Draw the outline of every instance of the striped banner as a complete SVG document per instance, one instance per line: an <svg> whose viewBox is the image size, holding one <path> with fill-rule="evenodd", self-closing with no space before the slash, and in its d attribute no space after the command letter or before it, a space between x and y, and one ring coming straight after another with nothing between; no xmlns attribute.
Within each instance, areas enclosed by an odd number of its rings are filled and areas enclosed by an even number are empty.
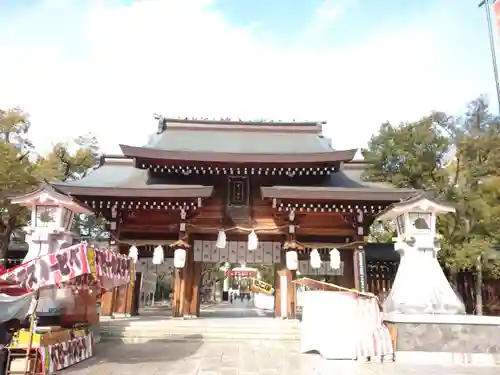
<svg viewBox="0 0 500 375"><path fill-rule="evenodd" d="M59 286L65 284L71 285L76 283L81 285L83 279L87 285L93 280L107 290L133 281L135 275L134 266L129 257L110 251L92 249L85 242L36 258L8 270L0 275L1 279L31 291L50 286Z"/></svg>

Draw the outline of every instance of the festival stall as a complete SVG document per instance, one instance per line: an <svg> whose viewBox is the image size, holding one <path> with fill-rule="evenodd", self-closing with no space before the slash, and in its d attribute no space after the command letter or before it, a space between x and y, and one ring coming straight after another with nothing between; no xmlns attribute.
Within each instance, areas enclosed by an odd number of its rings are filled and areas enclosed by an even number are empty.
<svg viewBox="0 0 500 375"><path fill-rule="evenodd" d="M24 320L29 311L31 304L32 297L34 293L31 293L27 290L6 280L0 279L0 324L15 319L20 321Z"/></svg>
<svg viewBox="0 0 500 375"><path fill-rule="evenodd" d="M8 350L7 373L36 374L48 375L91 357L94 351L95 335L99 320L97 308L97 297L102 291L125 284L134 282L133 264L128 257L112 252L91 248L85 242L37 258L11 269L0 275L0 279L25 289L30 296L29 329L21 329L14 334Z"/></svg>
<svg viewBox="0 0 500 375"><path fill-rule="evenodd" d="M32 294L28 293L25 289L21 288L6 281L0 279L0 375L4 375L6 366L7 354L7 348L13 331L18 330L29 311L32 299Z"/></svg>
<svg viewBox="0 0 500 375"><path fill-rule="evenodd" d="M363 293L331 284L307 278L302 278L293 282L306 287L307 291L303 292L303 310L301 326L301 352L317 351L324 357L328 359L341 359L380 362L394 361L394 352L392 339L390 331L382 322L378 300L373 294Z"/></svg>

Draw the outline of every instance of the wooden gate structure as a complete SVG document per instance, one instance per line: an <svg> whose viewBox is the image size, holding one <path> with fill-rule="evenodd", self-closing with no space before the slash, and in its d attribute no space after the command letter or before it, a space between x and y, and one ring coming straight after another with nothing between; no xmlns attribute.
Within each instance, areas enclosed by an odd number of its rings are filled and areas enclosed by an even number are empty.
<svg viewBox="0 0 500 375"><path fill-rule="evenodd" d="M51 184L57 191L68 194L107 219L113 246L122 253L128 253L130 246L139 248L139 258L152 258L152 248L162 245L165 258L172 258L176 248L183 247L187 252L186 266L182 269L172 270L174 278L173 315L178 316L198 315L199 281L202 270L202 261L217 263L227 257L227 261L274 264L276 280L276 299L281 295L280 289L286 289L289 295L295 271L286 270L285 253L290 250L298 251L300 272L330 275L329 267L311 271L308 265L310 251L316 248L327 265L331 248L339 248L343 271L331 275L339 285L364 291L373 278L370 263L366 263L365 239L376 214L391 204L415 195L415 190L393 188L383 184L367 183L361 178L366 163L355 159L357 149L333 150L328 139L322 135L323 122L276 122L158 118L158 128L144 147L120 145L123 155L104 156L96 169L80 180ZM132 315L133 297L130 287L128 291L116 290L110 298ZM245 248L250 234L255 234L261 247L253 252ZM218 249L215 242L221 230L225 233L228 248ZM293 309L289 305L283 315L279 310L283 304L277 303L276 316L287 317Z"/></svg>

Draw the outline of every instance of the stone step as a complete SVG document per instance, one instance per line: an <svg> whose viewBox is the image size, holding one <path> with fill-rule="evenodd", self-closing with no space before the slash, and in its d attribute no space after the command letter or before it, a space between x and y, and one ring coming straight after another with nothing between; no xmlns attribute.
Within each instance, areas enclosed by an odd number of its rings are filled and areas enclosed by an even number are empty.
<svg viewBox="0 0 500 375"><path fill-rule="evenodd" d="M126 330L126 329L163 331L178 330L186 331L193 330L213 331L226 330L253 331L257 330L264 331L274 331L278 332L282 331L299 330L301 325L298 321L290 320L282 320L270 318L244 318L222 319L207 319L203 318L183 319L172 318L168 319L144 319L124 318L126 319L101 320L100 325L101 329L105 329Z"/></svg>
<svg viewBox="0 0 500 375"><path fill-rule="evenodd" d="M146 337L124 336L122 337L106 336L101 338L101 342L119 342L127 344L141 344L151 342L169 342L176 343L189 342L212 343L226 343L237 344L268 345L273 343L288 344L292 344L296 345L300 343L300 338L296 337L286 338L235 337Z"/></svg>
<svg viewBox="0 0 500 375"><path fill-rule="evenodd" d="M280 322L275 321L271 323L238 324L238 323L215 324L204 322L201 319L197 321L167 321L163 323L149 324L152 322L140 322L125 324L118 322L114 322L106 324L101 324L101 332L103 339L122 339L122 341L135 342L139 342L151 340L170 340L174 341L207 340L223 341L228 340L267 340L296 341L300 339L300 329L296 322Z"/></svg>
<svg viewBox="0 0 500 375"><path fill-rule="evenodd" d="M155 340L156 341L228 341L245 342L249 340L252 341L276 341L295 342L300 340L300 334L276 334L276 335L256 333L243 333L221 332L217 332L198 334L191 334L159 333L151 334L147 332L129 332L121 333L111 332L101 332L102 340L120 340L124 342L138 343Z"/></svg>
<svg viewBox="0 0 500 375"><path fill-rule="evenodd" d="M253 329L247 329L223 328L217 329L211 328L201 329L185 328L181 327L168 329L143 329L127 327L120 328L114 327L101 327L101 332L110 334L111 335L135 335L142 334L150 336L153 335L182 335L197 334L206 336L213 335L250 335L273 336L287 336L300 334L300 329L278 330L264 330L255 328Z"/></svg>

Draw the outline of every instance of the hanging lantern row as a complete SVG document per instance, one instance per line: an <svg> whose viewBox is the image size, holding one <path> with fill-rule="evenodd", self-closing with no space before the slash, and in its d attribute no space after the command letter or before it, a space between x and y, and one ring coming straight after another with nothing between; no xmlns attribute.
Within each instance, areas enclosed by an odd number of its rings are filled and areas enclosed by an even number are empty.
<svg viewBox="0 0 500 375"><path fill-rule="evenodd" d="M179 248L174 251L174 266L177 268L183 268L185 263L185 249ZM164 258L163 247L160 245L154 249L152 262L156 265L162 264L164 262ZM253 251L257 250L259 242L258 237L253 229L248 236L248 250ZM217 237L216 244L216 248L225 248L227 244L226 234L224 230L220 230ZM132 246L129 251L129 257L136 263L138 259L138 250L136 246ZM176 259L178 260L177 264L180 266L176 266Z"/></svg>
<svg viewBox="0 0 500 375"><path fill-rule="evenodd" d="M184 268L186 261L186 250L182 248L177 248L174 252L174 268ZM164 248L160 245L154 249L153 254L152 263L155 265L161 265L164 261ZM138 249L134 244L129 250L129 256L135 264L138 260Z"/></svg>
<svg viewBox="0 0 500 375"><path fill-rule="evenodd" d="M298 255L296 250L290 250L286 252L286 265L288 269L294 271L298 269ZM341 264L340 253L335 247L329 252L330 258L330 268L336 270L340 269ZM319 253L317 249L313 249L310 254L310 261L311 267L315 269L319 269L322 265L322 261Z"/></svg>
<svg viewBox="0 0 500 375"><path fill-rule="evenodd" d="M249 233L248 238L248 243L247 241L248 250L253 251L257 250L259 242L258 237L254 230L253 230ZM225 248L227 244L227 239L226 234L224 230L219 230L216 242L216 247L219 248Z"/></svg>
<svg viewBox="0 0 500 375"><path fill-rule="evenodd" d="M177 248L174 252L174 268L184 268L186 261L186 250L182 248ZM286 253L286 264L288 269L293 270L298 270L298 255L296 250L288 250ZM340 268L341 263L339 251L335 248L330 251L330 268L337 270ZM310 254L310 263L312 268L319 269L323 263L317 249L313 249ZM152 262L156 265L162 264L164 261L164 256L163 247L160 245L154 249ZM259 242L258 237L253 229L248 236L248 250L253 251L257 250ZM227 244L226 231L220 230L217 237L216 244L216 248L225 248ZM129 251L129 257L136 263L138 259L138 250L136 246L132 246Z"/></svg>

